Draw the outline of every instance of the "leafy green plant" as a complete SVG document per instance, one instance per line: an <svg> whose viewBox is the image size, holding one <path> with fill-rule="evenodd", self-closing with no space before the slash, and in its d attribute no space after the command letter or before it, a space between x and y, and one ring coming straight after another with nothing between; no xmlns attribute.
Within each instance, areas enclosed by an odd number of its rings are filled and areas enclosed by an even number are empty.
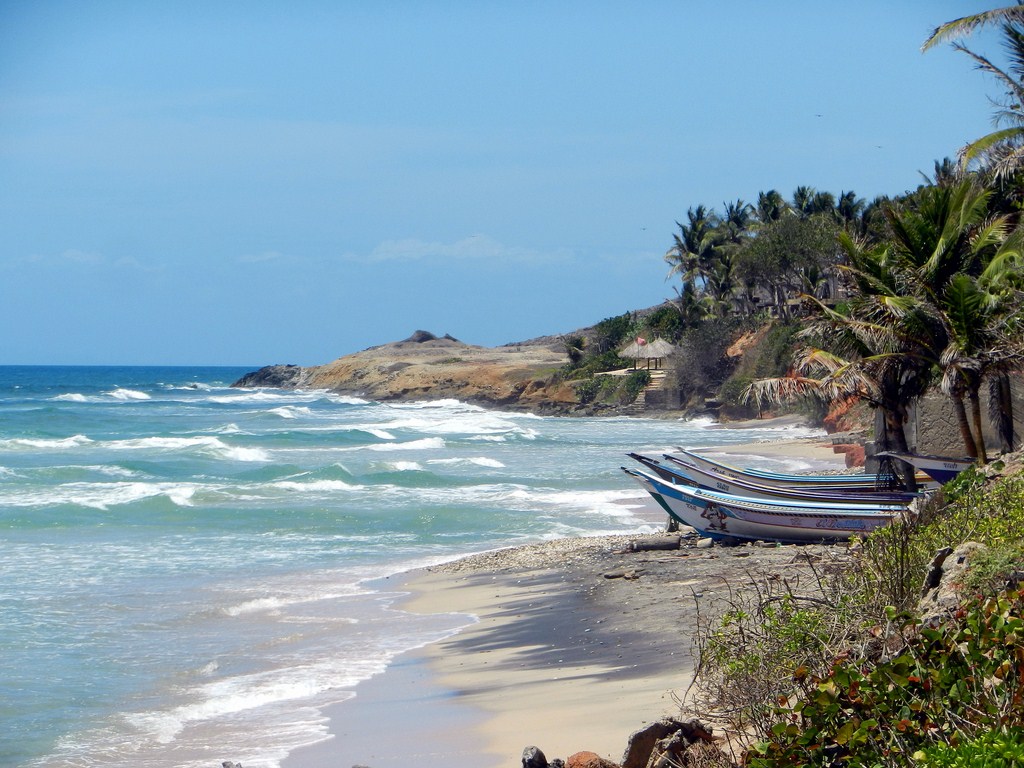
<svg viewBox="0 0 1024 768"><path fill-rule="evenodd" d="M655 338L660 337L672 342L677 341L685 330L685 324L679 310L674 306L665 305L653 311L643 319L642 330L650 337Z"/></svg>
<svg viewBox="0 0 1024 768"><path fill-rule="evenodd" d="M966 603L953 620L935 629L907 619L902 626L907 641L902 651L883 661L873 662L841 654L826 674L815 674L802 667L792 675L796 695L781 699L769 737L751 749L747 764L754 768L838 765L901 766L919 752L976 738L991 730L1024 728L1024 589Z"/></svg>
<svg viewBox="0 0 1024 768"><path fill-rule="evenodd" d="M635 401L639 395L652 380L650 372L646 370L638 370L632 372L626 376L619 388L621 402L625 404L631 403Z"/></svg>
<svg viewBox="0 0 1024 768"><path fill-rule="evenodd" d="M632 336L635 336L636 326L632 313L626 313L619 316L605 319L597 323L594 327L597 345L599 352L607 352L617 349Z"/></svg>
<svg viewBox="0 0 1024 768"><path fill-rule="evenodd" d="M741 325L741 321L729 319L708 319L685 331L677 347L677 353L673 358L672 384L679 390L682 402L691 401L714 394L731 373L736 361L726 355L726 351L733 342Z"/></svg>
<svg viewBox="0 0 1024 768"><path fill-rule="evenodd" d="M595 377L579 381L574 388L578 401L582 404L588 404L595 401L601 389L601 381Z"/></svg>
<svg viewBox="0 0 1024 768"><path fill-rule="evenodd" d="M924 750L920 750L913 755L914 764L919 768L1024 768L1024 731L1018 728L993 730L955 744L941 743Z"/></svg>
<svg viewBox="0 0 1024 768"><path fill-rule="evenodd" d="M1024 546L1009 544L977 551L972 557L970 567L965 577L964 588L969 592L988 594L1006 585L1013 575L1024 571Z"/></svg>
<svg viewBox="0 0 1024 768"><path fill-rule="evenodd" d="M972 469L963 473L923 506L918 517L901 520L875 531L863 541L859 556L863 567L849 571L851 580L861 580L857 588L862 594L864 603L880 608L890 604L902 610L915 604L920 595L920 588L930 563L936 552L945 547L955 548L967 541L977 541L990 549L977 563L975 587L1000 585L1013 570L1013 562L1020 563L1020 531L1024 529L1024 477L1018 476L985 485L983 473Z"/></svg>

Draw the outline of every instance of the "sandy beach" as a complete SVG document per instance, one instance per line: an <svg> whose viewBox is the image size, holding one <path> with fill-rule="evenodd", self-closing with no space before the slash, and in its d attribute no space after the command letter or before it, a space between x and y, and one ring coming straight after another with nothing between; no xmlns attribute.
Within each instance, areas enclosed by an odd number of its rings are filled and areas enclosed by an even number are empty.
<svg viewBox="0 0 1024 768"><path fill-rule="evenodd" d="M753 581L792 575L801 562L841 555L843 546L700 547L694 534L678 550L631 552L631 536L572 538L481 554L386 581L388 590L407 590L410 596L395 608L426 613L460 613L477 620L445 640L402 657L383 674L358 686L356 699L330 709L332 739L294 753L284 764L286 768L356 767L384 768L441 763L454 768L496 768L519 765L523 748L536 745L551 759L586 750L619 762L630 734L650 721L680 712L679 702L691 681L694 665L692 639L699 604L712 607L717 597L749 586ZM827 440L791 440L731 447L730 453L804 457L843 466Z"/></svg>

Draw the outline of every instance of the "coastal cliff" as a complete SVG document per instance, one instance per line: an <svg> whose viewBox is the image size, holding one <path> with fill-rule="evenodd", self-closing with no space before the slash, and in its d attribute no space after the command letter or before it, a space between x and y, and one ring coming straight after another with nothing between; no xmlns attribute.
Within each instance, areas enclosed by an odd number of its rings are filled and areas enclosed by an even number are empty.
<svg viewBox="0 0 1024 768"><path fill-rule="evenodd" d="M383 401L451 398L476 404L543 413L563 413L575 408L578 402L573 386L556 375L567 359L558 337L548 337L494 348L467 344L449 336L439 337L424 331L418 331L407 339L369 348L320 366L272 365L248 374L234 383L236 387L316 388Z"/></svg>

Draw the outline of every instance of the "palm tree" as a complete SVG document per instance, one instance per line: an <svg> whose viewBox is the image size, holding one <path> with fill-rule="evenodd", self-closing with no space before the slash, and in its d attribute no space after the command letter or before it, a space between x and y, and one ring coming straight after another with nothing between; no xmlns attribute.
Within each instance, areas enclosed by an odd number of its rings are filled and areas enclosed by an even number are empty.
<svg viewBox="0 0 1024 768"><path fill-rule="evenodd" d="M696 281L704 276L715 258L715 251L719 244L719 235L716 231L717 217L702 205L687 210L688 224L676 223L680 231L674 235L674 244L665 255L665 259L671 266L669 277L675 274L682 274L684 283Z"/></svg>
<svg viewBox="0 0 1024 768"><path fill-rule="evenodd" d="M1019 23L1024 23L1024 1L1017 4L965 16L946 23L936 28L922 46L922 50L926 51L938 44L956 38L968 35L982 27L993 24L1001 25Z"/></svg>
<svg viewBox="0 0 1024 768"><path fill-rule="evenodd" d="M716 317L725 317L732 308L732 296L736 286L735 275L732 258L727 252L723 252L719 257L716 263L707 276L705 286L708 297L711 302L711 309Z"/></svg>
<svg viewBox="0 0 1024 768"><path fill-rule="evenodd" d="M744 237L749 231L753 222L754 208L740 198L735 201L723 203L724 212L719 226L723 242L734 244L740 244Z"/></svg>
<svg viewBox="0 0 1024 768"><path fill-rule="evenodd" d="M921 47L924 52L942 42L953 40L952 47L973 59L977 68L992 75L1005 90L1005 97L995 113L995 124L1004 126L966 145L960 152L960 163L962 170L976 162L991 171L998 182L1007 179L1024 165L1024 2L960 18L938 27ZM1001 28L1004 45L1010 63L1007 69L1000 68L989 59L971 50L955 39L968 35L979 28L995 24Z"/></svg>
<svg viewBox="0 0 1024 768"><path fill-rule="evenodd" d="M755 212L757 219L762 225L780 219L787 207L785 200L777 190L772 189L767 192L760 192L758 196L758 200Z"/></svg>
<svg viewBox="0 0 1024 768"><path fill-rule="evenodd" d="M805 217L809 216L814 210L814 203L816 192L812 187L801 185L794 190L792 201L792 207L800 216Z"/></svg>
<svg viewBox="0 0 1024 768"><path fill-rule="evenodd" d="M941 187L950 186L959 180L959 174L957 166L949 157L945 157L942 161L936 160L934 163L933 176L929 177L923 172L919 172L926 184Z"/></svg>
<svg viewBox="0 0 1024 768"><path fill-rule="evenodd" d="M941 377L942 388L954 404L966 451L986 461L981 431L978 391L984 378L1022 366L1020 334L1010 334L1011 322L1018 322L1021 249L1016 237L1005 243L1007 224L1005 217L989 218L986 205L991 193L965 181L946 188L928 187L906 201L905 206L886 209L891 241L875 247L860 246L846 231L839 236L849 262L843 269L855 293L841 313L813 299L818 311L803 334L810 343L797 357L793 376L754 383L750 390L752 397L776 397L803 392L821 397L856 396L882 412L884 427L882 444L903 451L908 446L903 428L909 406ZM964 398L970 402L972 419L968 419Z"/></svg>
<svg viewBox="0 0 1024 768"><path fill-rule="evenodd" d="M849 231L858 221L866 206L865 200L856 196L855 192L851 191L847 192L843 191L836 202L834 212L838 221Z"/></svg>
<svg viewBox="0 0 1024 768"><path fill-rule="evenodd" d="M893 327L857 319L854 314L839 312L815 301L820 314L801 331L801 338L810 343L795 355L793 368L787 376L754 381L747 389L745 397L761 406L764 402L780 402L797 397L810 396L830 404L853 396L881 412L883 433L877 436L881 446L903 452L909 451L905 430L909 406L924 393L928 378L921 373L928 367L908 352L906 342ZM904 465L901 479L905 488L914 489L914 471ZM828 350L819 344L827 339Z"/></svg>
<svg viewBox="0 0 1024 768"><path fill-rule="evenodd" d="M930 359L941 382L941 390L950 397L967 453L984 463L987 459L982 431L979 390L984 379L1017 364L1019 345L999 329L1012 307L1010 284L1020 249L1015 238L1007 243L1008 220L1005 216L990 217L987 210L992 191L979 188L969 179L944 187L926 187L910 198L904 207L887 210L892 240L885 253L886 267L895 278L889 285L893 293L881 306L887 306L893 323L897 323L914 335L921 359ZM965 397L971 405L971 420L966 416Z"/></svg>

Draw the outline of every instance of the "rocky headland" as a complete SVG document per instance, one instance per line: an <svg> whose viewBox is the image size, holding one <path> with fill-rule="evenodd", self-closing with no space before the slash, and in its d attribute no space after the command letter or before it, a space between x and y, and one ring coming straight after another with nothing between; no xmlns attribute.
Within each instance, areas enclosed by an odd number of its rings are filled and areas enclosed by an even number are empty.
<svg viewBox="0 0 1024 768"><path fill-rule="evenodd" d="M321 366L270 365L248 374L234 383L237 387L315 388L382 401L439 399L450 398L486 406L551 414L569 412L577 407L578 401L572 384L556 374L567 361L564 345L558 336L552 336L496 347L486 347L467 344L449 336L439 337L424 331L418 331L407 339L373 347L340 358Z"/></svg>

